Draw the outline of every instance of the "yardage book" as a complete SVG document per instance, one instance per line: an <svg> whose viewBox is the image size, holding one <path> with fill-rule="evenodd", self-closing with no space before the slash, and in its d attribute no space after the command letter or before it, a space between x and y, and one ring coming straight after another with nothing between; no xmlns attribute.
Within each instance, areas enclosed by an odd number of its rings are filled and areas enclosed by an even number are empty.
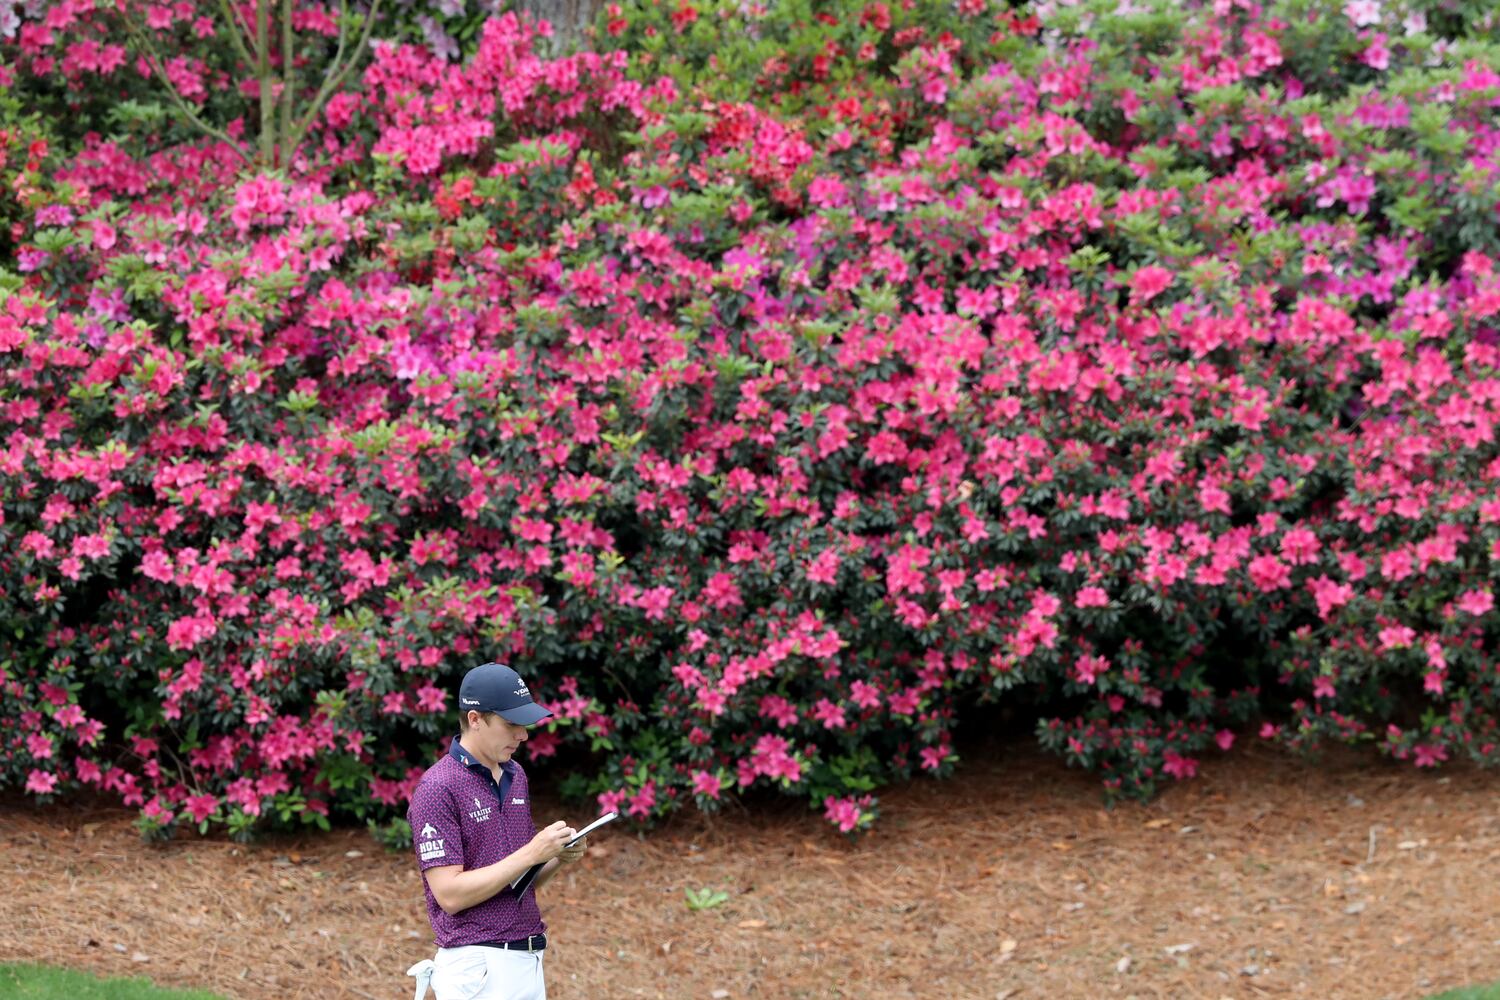
<svg viewBox="0 0 1500 1000"><path fill-rule="evenodd" d="M510 888L520 897L532 884L546 863L539 863L528 868L510 884ZM576 831L575 836L563 846L571 846L594 830L616 819L618 814L612 811L601 816L580 830Z"/></svg>

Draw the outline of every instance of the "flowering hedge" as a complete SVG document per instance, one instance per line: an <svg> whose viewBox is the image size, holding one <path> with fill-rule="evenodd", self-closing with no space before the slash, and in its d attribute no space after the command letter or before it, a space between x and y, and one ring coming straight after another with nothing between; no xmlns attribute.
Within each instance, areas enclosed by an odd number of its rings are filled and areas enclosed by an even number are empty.
<svg viewBox="0 0 1500 1000"><path fill-rule="evenodd" d="M1349 4L1094 5L1029 11L871 4L841 20L713 6L606 10L596 54L538 57L531 27L509 15L487 20L469 59L389 44L328 105L294 170L248 171L223 143L90 138L67 157L12 143L1 153L19 213L0 322L6 438L0 457L0 661L4 666L0 779L45 797L87 784L120 794L152 829L391 816L452 723L455 679L479 659L507 658L560 717L528 743L531 759L571 754L568 786L643 819L757 786L806 796L847 832L872 822L878 785L916 773L950 774L956 725L1009 698L1043 706L1040 742L1100 774L1110 794L1146 794L1244 733L1300 746L1364 740L1417 765L1496 757L1497 361L1500 58L1488 25L1358 0ZM769 37L783 63L746 82Z"/></svg>

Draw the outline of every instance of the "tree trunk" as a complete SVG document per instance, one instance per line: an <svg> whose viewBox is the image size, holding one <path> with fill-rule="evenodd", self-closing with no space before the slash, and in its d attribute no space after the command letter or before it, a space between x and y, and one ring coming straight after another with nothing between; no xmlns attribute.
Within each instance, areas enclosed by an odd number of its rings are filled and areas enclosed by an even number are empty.
<svg viewBox="0 0 1500 1000"><path fill-rule="evenodd" d="M585 29L592 24L594 17L603 8L605 0L516 0L515 5L516 10L550 22L554 30L554 43L560 49L583 41Z"/></svg>

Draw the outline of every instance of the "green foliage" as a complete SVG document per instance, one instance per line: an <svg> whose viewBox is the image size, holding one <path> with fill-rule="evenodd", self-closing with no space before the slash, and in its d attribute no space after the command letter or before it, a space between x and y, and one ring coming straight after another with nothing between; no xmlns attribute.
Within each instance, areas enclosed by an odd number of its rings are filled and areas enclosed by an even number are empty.
<svg viewBox="0 0 1500 1000"><path fill-rule="evenodd" d="M1473 986L1459 988L1429 997L1428 1000L1500 1000L1500 983L1484 986Z"/></svg>
<svg viewBox="0 0 1500 1000"><path fill-rule="evenodd" d="M729 900L729 894L725 891L709 887L702 887L695 889L690 887L683 889L688 909L696 912L716 908Z"/></svg>
<svg viewBox="0 0 1500 1000"><path fill-rule="evenodd" d="M1349 12L1294 0L1253 7L1088 2L1039 15L967 0L845 7L796 1L768 7L626 5L601 21L598 53L544 61L514 18L488 21L468 62L388 47L337 102L305 165L246 174L226 150L174 127L135 89L79 95L114 107L118 144L7 155L14 253L4 263L0 395L11 429L0 456L1 710L22 724L0 738L0 780L46 797L94 783L141 807L144 835L222 824L232 836L352 821L402 841L401 799L450 732L456 678L476 660L509 659L559 715L527 744L528 761L567 760L566 790L645 820L752 788L801 795L849 834L869 827L883 783L954 772L959 721L1019 698L1042 709L1041 744L1102 775L1111 795L1146 795L1237 738L1366 743L1425 767L1457 755L1497 761L1495 406L1497 51L1487 24L1396 32L1406 11L1383 5L1381 40ZM229 127L243 96L231 87L204 101L212 125ZM13 90L39 94L57 82L39 68Z"/></svg>
<svg viewBox="0 0 1500 1000"><path fill-rule="evenodd" d="M114 978L102 979L80 972L28 964L2 964L0 968L0 994L12 1000L223 1000L218 995L203 991L188 991L160 988L144 978Z"/></svg>

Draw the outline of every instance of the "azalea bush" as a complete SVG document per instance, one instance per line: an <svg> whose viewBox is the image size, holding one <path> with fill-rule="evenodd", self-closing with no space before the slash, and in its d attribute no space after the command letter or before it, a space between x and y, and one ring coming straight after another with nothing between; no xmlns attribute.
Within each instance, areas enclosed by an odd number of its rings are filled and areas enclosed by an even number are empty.
<svg viewBox="0 0 1500 1000"><path fill-rule="evenodd" d="M1 468L0 708L22 722L0 739L0 780L44 797L96 785L141 808L145 830L388 818L452 730L456 680L474 662L509 661L558 716L528 741L529 765L565 759L564 787L642 820L761 787L804 796L844 832L870 825L882 783L955 769L954 732L1010 703L1040 713L1039 741L1100 776L1109 795L1145 795L1238 739L1368 743L1418 766L1496 758L1497 324L1500 313L1500 76L1492 23L1436 7L1288 4L869 7L827 16L801 8L607 8L592 53L541 56L536 26L509 14L487 19L461 62L428 45L383 43L316 116L300 157L273 171L211 138L82 137L78 150L4 147L16 230L0 320L6 436Z"/></svg>

